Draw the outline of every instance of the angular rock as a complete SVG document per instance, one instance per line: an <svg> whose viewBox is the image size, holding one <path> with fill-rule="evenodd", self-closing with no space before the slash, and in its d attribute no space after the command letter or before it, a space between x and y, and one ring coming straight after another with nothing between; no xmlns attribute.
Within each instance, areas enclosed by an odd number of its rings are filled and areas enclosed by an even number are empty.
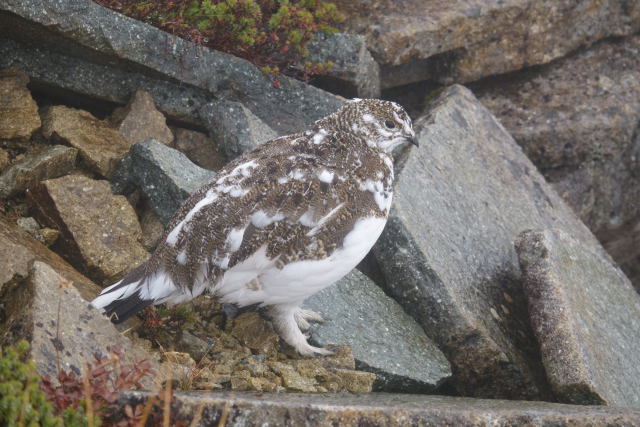
<svg viewBox="0 0 640 427"><path fill-rule="evenodd" d="M26 88L30 78L22 71L16 68L0 69L0 139L29 138L33 132L39 128L41 124L37 105L31 96L30 91Z"/></svg>
<svg viewBox="0 0 640 427"><path fill-rule="evenodd" d="M200 406L204 406L201 423L205 425L218 425L223 417L233 424L254 425L371 425L379 426L414 425L492 425L501 426L524 425L579 425L602 426L609 425L632 426L640 423L640 410L594 406L580 406L539 402L488 400L440 396L379 393L356 395L340 393L320 394L214 392L203 394L176 392L171 414L188 424L192 422L194 415ZM133 391L121 393L120 405L145 402L152 393Z"/></svg>
<svg viewBox="0 0 640 427"><path fill-rule="evenodd" d="M230 333L244 345L258 354L266 355L274 352L276 344L279 342L279 336L274 330L271 324L263 321L258 313L243 313L234 320L234 325Z"/></svg>
<svg viewBox="0 0 640 427"><path fill-rule="evenodd" d="M8 166L10 162L9 157L9 153L5 150L0 148L0 172L2 172Z"/></svg>
<svg viewBox="0 0 640 427"><path fill-rule="evenodd" d="M366 40L363 36L343 33L330 34L318 33L308 44L309 55L304 59L316 63L325 63L330 61L333 65L326 74L313 77L314 84L334 93L339 93L346 97L373 98L380 98L380 83L379 66L372 57L366 46Z"/></svg>
<svg viewBox="0 0 640 427"><path fill-rule="evenodd" d="M73 60L74 56L81 56L96 64L119 64L118 71L123 68L127 71L138 70L137 74L150 79L150 83L166 88L166 81L176 81L171 92L172 100L157 96L147 85L133 86L125 97L140 86L150 91L161 110L166 111L163 101L198 110L198 104L189 107L189 100L179 101L186 86L188 93L196 94L194 101L221 99L239 102L280 134L289 133L302 130L318 119L337 110L343 102L340 98L296 80L285 77L280 78L280 87L276 88L269 77L247 61L196 45L141 22L133 20L88 0L63 0L52 3L45 0L9 0L0 4L0 25L7 29L8 36L21 42L48 48L56 52L63 52ZM103 78L98 72L84 75L63 61L65 68L57 68L61 74L57 79L49 77L48 81L55 86L72 86L86 90L91 86L100 86ZM38 62L32 51L18 54L29 63ZM120 83L107 68L107 83L114 86ZM3 62L21 62L13 51L12 59ZM55 60L49 66L56 67L61 63ZM89 83L88 79L98 77L98 82ZM72 73L77 82L68 77L66 73ZM190 88L200 89L191 93Z"/></svg>
<svg viewBox="0 0 640 427"><path fill-rule="evenodd" d="M146 90L138 89L134 93L126 106L115 110L110 118L110 122L114 124L119 133L132 144L149 139L154 139L167 145L171 144L174 138L173 134L166 124L166 119L162 113L156 109L153 98Z"/></svg>
<svg viewBox="0 0 640 427"><path fill-rule="evenodd" d="M130 192L134 186L139 188L146 196L154 210L162 222L166 225L177 209L187 197L211 179L216 173L201 168L194 164L182 153L156 141L151 140L138 143L133 145L129 153L124 159L112 178L113 186L116 193Z"/></svg>
<svg viewBox="0 0 640 427"><path fill-rule="evenodd" d="M521 231L535 227L556 227L571 233L583 242L604 253L596 239L545 181L512 138L470 91L460 86L452 86L444 91L429 107L427 114L413 124L421 144L419 149L410 148L402 157L396 171L394 202L388 223L373 251L386 279L386 292L392 296L415 318L446 354L452 365L454 386L464 395L534 399L547 396L548 389L532 332L525 317L526 305L521 289L521 276L513 243Z"/></svg>
<svg viewBox="0 0 640 427"><path fill-rule="evenodd" d="M12 165L0 175L0 198L7 198L34 186L42 180L56 178L71 172L75 166L78 150L74 148L58 145L46 148L40 151L28 154L22 159Z"/></svg>
<svg viewBox="0 0 640 427"><path fill-rule="evenodd" d="M347 14L345 25L349 31L365 35L372 54L381 65L381 81L384 88L425 80L436 80L445 84L469 82L485 76L505 73L533 65L544 64L563 56L576 49L605 37L629 35L640 29L640 6L634 1L606 0L602 1L578 2L571 0L511 0L487 2L483 0L454 0L447 3L417 0L409 0L404 2L351 0L340 3L340 10Z"/></svg>
<svg viewBox="0 0 640 427"><path fill-rule="evenodd" d="M445 356L425 334L423 329L393 300L363 274L355 270L344 278L305 301L304 306L321 314L327 322L314 325L312 329L312 340L321 346L345 344L351 346L358 369L372 372L378 375L374 386L374 390L413 392L430 392L451 376L451 368Z"/></svg>
<svg viewBox="0 0 640 427"><path fill-rule="evenodd" d="M216 171L222 168L227 161L220 152L216 143L204 133L187 129L179 128L174 128L173 131L175 138L172 146L182 152L195 164L203 168Z"/></svg>
<svg viewBox="0 0 640 427"><path fill-rule="evenodd" d="M46 109L43 115L43 121L42 132L45 137L62 141L78 149L82 160L91 170L105 177L109 177L129 148L131 144L115 130L96 118L88 112L63 106L54 106Z"/></svg>
<svg viewBox="0 0 640 427"><path fill-rule="evenodd" d="M6 284L25 279L29 274L29 267L36 261L44 262L50 266L60 275L71 282L85 300L91 300L97 296L101 289L89 279L81 274L55 253L24 231L5 219L0 218L0 292Z"/></svg>
<svg viewBox="0 0 640 427"><path fill-rule="evenodd" d="M523 286L528 299L530 319L541 349L543 363L555 395L563 402L581 404L599 404L640 408L640 297L622 271L610 261L561 231L545 230L541 231L528 231L522 234L516 244L524 279Z"/></svg>
<svg viewBox="0 0 640 427"><path fill-rule="evenodd" d="M605 40L590 48L531 72L524 73L512 81L488 82L477 88L479 100L495 114L557 191L594 233L640 291L640 141L638 124L640 120L640 36L635 35L621 40Z"/></svg>
<svg viewBox="0 0 640 427"><path fill-rule="evenodd" d="M147 259L149 255L140 243L141 231L135 212L124 196L112 195L109 182L93 180L83 176L71 175L60 178L44 181L28 193L29 202L39 222L60 230L62 234L53 248L86 275L102 285L110 284L119 279L127 272Z"/></svg>
<svg viewBox="0 0 640 427"><path fill-rule="evenodd" d="M83 364L87 362L94 362L93 355L97 353L104 356L109 354L108 347L114 347L125 353L127 359L120 363L134 363L145 359L156 365L150 354L135 346L114 327L109 320L87 302L70 283L46 263L35 261L29 273L29 277L10 288L3 289L2 298L6 312L0 327L0 340L3 345L13 344L21 339L26 339L30 342L31 357L35 362L38 373L57 378L57 366L81 376ZM143 382L149 387L153 384L153 375Z"/></svg>
<svg viewBox="0 0 640 427"><path fill-rule="evenodd" d="M219 101L208 104L201 109L200 113L210 133L215 136L227 158L231 159L246 151L253 149L261 143L272 139L278 136L276 132L241 103L232 101Z"/></svg>

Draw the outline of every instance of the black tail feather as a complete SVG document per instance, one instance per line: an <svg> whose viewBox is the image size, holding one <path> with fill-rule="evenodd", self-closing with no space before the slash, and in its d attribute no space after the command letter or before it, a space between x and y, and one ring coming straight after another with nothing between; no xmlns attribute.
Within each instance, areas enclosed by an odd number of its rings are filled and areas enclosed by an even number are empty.
<svg viewBox="0 0 640 427"><path fill-rule="evenodd" d="M153 305L154 301L140 298L139 292L135 292L126 298L114 300L103 308L105 313L113 323L120 323L126 320L141 310L148 306ZM141 281L146 276L146 263L143 263L128 273L117 286L109 290L109 293L116 291L135 282Z"/></svg>

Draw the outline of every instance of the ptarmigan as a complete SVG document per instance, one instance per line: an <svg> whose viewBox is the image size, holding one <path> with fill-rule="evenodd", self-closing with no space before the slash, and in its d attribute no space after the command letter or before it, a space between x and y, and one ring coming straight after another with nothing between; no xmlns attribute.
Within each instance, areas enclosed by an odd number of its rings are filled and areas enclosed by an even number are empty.
<svg viewBox="0 0 640 427"><path fill-rule="evenodd" d="M267 307L274 326L282 338L302 355L331 354L329 350L309 345L302 331L309 328L309 321L323 321L318 314L300 307L306 298L339 280L363 259L380 235L386 222L391 204L394 175L391 151L402 142L417 143L410 118L401 106L390 101L354 99L335 113L315 122L311 130L274 139L238 157L218 173L215 178L188 198L170 223L153 256L118 282L106 288L92 303L117 322L124 320L145 307L165 302L176 303L192 299L206 291L213 293L223 302L233 303L241 307L257 304Z"/></svg>

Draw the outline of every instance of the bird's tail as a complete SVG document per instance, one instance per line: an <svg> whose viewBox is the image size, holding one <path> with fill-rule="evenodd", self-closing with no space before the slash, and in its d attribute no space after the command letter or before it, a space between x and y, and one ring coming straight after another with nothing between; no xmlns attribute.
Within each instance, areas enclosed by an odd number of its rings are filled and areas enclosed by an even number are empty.
<svg viewBox="0 0 640 427"><path fill-rule="evenodd" d="M132 316L139 311L148 306L158 303L155 298L150 297L147 292L141 292L148 279L145 273L145 269L146 265L144 263L131 271L121 280L103 290L100 295L91 302L92 305L103 312L115 323L120 323ZM147 294L146 298L141 294Z"/></svg>

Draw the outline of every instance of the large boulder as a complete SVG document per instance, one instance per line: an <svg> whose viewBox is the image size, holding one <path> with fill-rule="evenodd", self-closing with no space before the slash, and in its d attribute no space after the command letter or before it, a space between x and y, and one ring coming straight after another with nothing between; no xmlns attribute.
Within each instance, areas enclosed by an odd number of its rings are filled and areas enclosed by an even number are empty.
<svg viewBox="0 0 640 427"><path fill-rule="evenodd" d="M384 88L425 80L434 80L445 83L473 81L485 76L505 73L533 65L548 63L580 47L606 37L632 34L640 29L640 8L634 0L509 0L488 2L484 0L455 0L446 2L415 0L408 0L400 2L384 0L350 0L340 2L340 9L347 14L346 26L349 31L365 35L372 54L381 66L381 81Z"/></svg>
<svg viewBox="0 0 640 427"><path fill-rule="evenodd" d="M304 304L304 308L310 308L323 316L326 322L314 326L312 330L312 340L320 346L335 345L351 345L357 368L378 374L374 386L376 390L407 392L431 392L451 376L451 369L445 356L425 334L421 327L392 299L367 277L355 269L335 284L310 297Z"/></svg>
<svg viewBox="0 0 640 427"><path fill-rule="evenodd" d="M618 40L603 41L576 54L509 80L482 84L476 91L481 102L490 109L513 136L551 184L599 239L610 254L621 265L640 291L640 160L640 136L637 131L640 118L640 35Z"/></svg>
<svg viewBox="0 0 640 427"><path fill-rule="evenodd" d="M555 395L563 402L582 404L600 404L640 408L640 298L622 271L608 260L563 232L551 230L524 232L518 240L516 246L524 278L524 288L529 304L529 316L540 347L544 366Z"/></svg>
<svg viewBox="0 0 640 427"><path fill-rule="evenodd" d="M149 255L141 243L142 232L135 212L124 196L112 194L109 182L101 180L95 180L79 175L69 175L61 178L44 181L28 192L28 198L35 215L41 224L45 224L61 231L61 236L52 247L56 250L85 274L102 285L108 285L121 278L127 272L146 260Z"/></svg>
<svg viewBox="0 0 640 427"><path fill-rule="evenodd" d="M566 230L587 245L603 252L595 238L546 182L513 139L471 92L460 86L452 86L444 91L430 106L426 114L415 122L416 133L420 141L420 148L409 148L399 162L393 205L388 223L373 251L386 279L386 290L422 325L429 336L436 341L452 363L454 385L461 394L476 396L536 399L547 396L548 388L533 335L526 317L526 303L521 288L521 275L513 243L523 230L535 227L554 227Z"/></svg>

